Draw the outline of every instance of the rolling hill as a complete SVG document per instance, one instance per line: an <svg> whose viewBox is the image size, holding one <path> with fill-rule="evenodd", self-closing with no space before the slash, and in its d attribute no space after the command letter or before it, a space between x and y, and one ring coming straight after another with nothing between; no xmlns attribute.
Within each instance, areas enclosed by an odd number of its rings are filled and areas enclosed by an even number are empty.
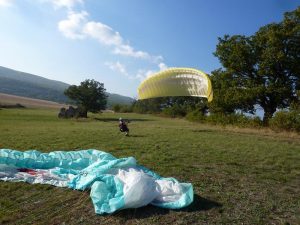
<svg viewBox="0 0 300 225"><path fill-rule="evenodd" d="M39 76L28 73L18 71L4 67L0 67L0 93L2 93L20 96L44 100L52 101L60 103L64 103L68 102L68 98L64 94L64 90L70 86L70 84L54 80L52 80ZM109 109L113 104L130 104L133 100L132 98L116 94L111 93L107 93L108 97L108 101L107 105Z"/></svg>
<svg viewBox="0 0 300 225"><path fill-rule="evenodd" d="M56 102L44 100L18 96L14 95L0 93L0 108L20 108L24 107L29 108L48 109L58 109L63 108L61 107L67 108L70 106L66 104L61 104Z"/></svg>

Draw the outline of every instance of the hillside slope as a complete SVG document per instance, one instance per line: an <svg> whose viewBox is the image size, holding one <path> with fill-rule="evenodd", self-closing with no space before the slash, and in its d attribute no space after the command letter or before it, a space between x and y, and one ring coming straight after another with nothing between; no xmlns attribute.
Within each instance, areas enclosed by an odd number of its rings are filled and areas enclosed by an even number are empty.
<svg viewBox="0 0 300 225"><path fill-rule="evenodd" d="M0 93L0 109L2 105L3 106L17 106L18 104L21 106L28 108L34 108L55 109L59 109L63 107L67 108L69 106L65 104L61 104L56 102L44 100L30 98L26 97L22 97L14 95Z"/></svg>
<svg viewBox="0 0 300 225"><path fill-rule="evenodd" d="M62 103L68 102L68 98L64 94L64 90L70 86L69 84L60 81L52 80L39 76L28 73L26 73L3 67L0 66L0 93L2 93L26 97L51 101ZM108 102L107 106L110 107L115 104L130 104L133 100L132 98L116 94L107 93L108 97Z"/></svg>

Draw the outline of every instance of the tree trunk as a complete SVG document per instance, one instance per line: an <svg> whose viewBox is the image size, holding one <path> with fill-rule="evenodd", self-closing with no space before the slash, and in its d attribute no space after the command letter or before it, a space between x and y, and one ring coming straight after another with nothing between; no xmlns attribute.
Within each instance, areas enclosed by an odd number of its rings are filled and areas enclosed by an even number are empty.
<svg viewBox="0 0 300 225"><path fill-rule="evenodd" d="M87 110L84 109L82 113L82 116L85 118L87 118Z"/></svg>
<svg viewBox="0 0 300 225"><path fill-rule="evenodd" d="M276 107L275 109L273 108L266 107L262 109L264 109L264 111L263 124L267 126L269 123L269 119L271 119L276 110Z"/></svg>

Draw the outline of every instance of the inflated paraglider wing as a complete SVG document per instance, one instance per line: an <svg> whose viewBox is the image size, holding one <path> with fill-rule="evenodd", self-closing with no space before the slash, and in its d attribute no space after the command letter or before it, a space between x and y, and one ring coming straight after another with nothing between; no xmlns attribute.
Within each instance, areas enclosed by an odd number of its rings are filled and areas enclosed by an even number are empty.
<svg viewBox="0 0 300 225"><path fill-rule="evenodd" d="M211 102L213 98L213 94L211 82L207 74L199 70L194 69L190 68L171 68L155 74L142 82L138 89L138 96L139 100L158 97L177 96L189 96L204 97L208 99L208 102Z"/></svg>

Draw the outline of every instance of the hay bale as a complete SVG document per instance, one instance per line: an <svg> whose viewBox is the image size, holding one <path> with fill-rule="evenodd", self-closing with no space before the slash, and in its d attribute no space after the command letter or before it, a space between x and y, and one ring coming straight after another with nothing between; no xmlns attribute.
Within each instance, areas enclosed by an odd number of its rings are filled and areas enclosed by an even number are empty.
<svg viewBox="0 0 300 225"><path fill-rule="evenodd" d="M59 114L58 112L58 117L61 118L74 118L74 117L76 118L85 117L87 116L85 111L79 107L75 108L73 106L69 106L69 108L68 109L64 108L61 108Z"/></svg>
<svg viewBox="0 0 300 225"><path fill-rule="evenodd" d="M60 112L58 114L58 118L66 118L66 110L63 106L60 110Z"/></svg>

